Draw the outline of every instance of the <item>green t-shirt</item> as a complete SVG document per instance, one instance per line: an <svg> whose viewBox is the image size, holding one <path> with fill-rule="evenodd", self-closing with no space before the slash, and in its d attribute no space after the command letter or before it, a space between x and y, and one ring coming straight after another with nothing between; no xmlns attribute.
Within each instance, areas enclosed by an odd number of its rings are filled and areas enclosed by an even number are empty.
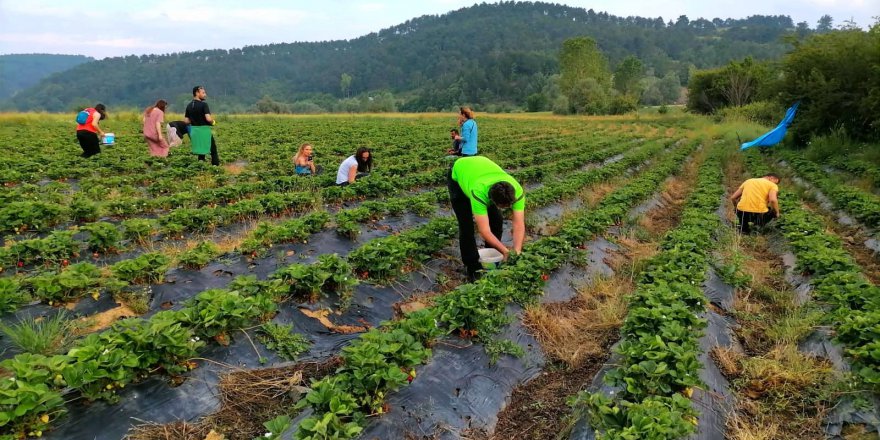
<svg viewBox="0 0 880 440"><path fill-rule="evenodd" d="M483 156L465 157L456 160L452 169L452 179L458 183L464 193L471 201L473 215L487 215L487 206L490 202L488 192L492 185L502 181L509 182L514 188L517 201L512 206L513 211L524 212L525 204L524 191L519 183L499 166L489 159Z"/></svg>

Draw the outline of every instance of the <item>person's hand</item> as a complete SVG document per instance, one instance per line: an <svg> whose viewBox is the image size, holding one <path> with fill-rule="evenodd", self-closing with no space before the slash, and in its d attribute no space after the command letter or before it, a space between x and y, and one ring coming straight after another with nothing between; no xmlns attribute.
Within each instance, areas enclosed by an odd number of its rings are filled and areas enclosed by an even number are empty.
<svg viewBox="0 0 880 440"><path fill-rule="evenodd" d="M211 122L211 126L215 126L217 122L216 120L212 120Z"/></svg>
<svg viewBox="0 0 880 440"><path fill-rule="evenodd" d="M506 261L508 258L510 252L509 251L507 248L505 248L501 250L502 256L503 254L503 260L501 261Z"/></svg>

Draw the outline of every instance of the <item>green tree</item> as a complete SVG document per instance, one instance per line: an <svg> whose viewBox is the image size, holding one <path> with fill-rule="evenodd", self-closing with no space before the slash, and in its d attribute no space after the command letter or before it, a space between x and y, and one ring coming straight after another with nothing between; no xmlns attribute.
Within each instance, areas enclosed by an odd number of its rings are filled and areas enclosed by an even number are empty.
<svg viewBox="0 0 880 440"><path fill-rule="evenodd" d="M351 84L353 79L352 76L346 73L342 73L340 81L340 88L343 96L347 98L350 97Z"/></svg>
<svg viewBox="0 0 880 440"><path fill-rule="evenodd" d="M818 19L816 30L819 33L827 33L833 30L833 19L830 15L826 14Z"/></svg>
<svg viewBox="0 0 880 440"><path fill-rule="evenodd" d="M836 128L841 128L849 135L857 139L873 140L880 139L880 24L875 24L869 32L858 30L836 31L812 36L797 44L795 49L783 59L782 68L785 80L781 83L780 104L789 105L796 100L802 101L799 111L792 128L800 140L807 140L809 136L826 134Z"/></svg>
<svg viewBox="0 0 880 440"><path fill-rule="evenodd" d="M662 103L665 104L676 103L680 99L682 92L682 87L678 75L674 72L669 72L658 82L657 86L661 95Z"/></svg>
<svg viewBox="0 0 880 440"><path fill-rule="evenodd" d="M608 105L608 92L610 88L611 76L608 67L608 62L593 39L584 37L578 37L564 41L560 56L560 69L561 73L559 84L561 92L567 97L572 109L578 113L587 113L596 114L604 112Z"/></svg>
<svg viewBox="0 0 880 440"><path fill-rule="evenodd" d="M638 98L642 91L640 87L640 81L645 76L643 63L637 57L630 55L623 59L615 71L613 81L615 89L625 95L630 95Z"/></svg>

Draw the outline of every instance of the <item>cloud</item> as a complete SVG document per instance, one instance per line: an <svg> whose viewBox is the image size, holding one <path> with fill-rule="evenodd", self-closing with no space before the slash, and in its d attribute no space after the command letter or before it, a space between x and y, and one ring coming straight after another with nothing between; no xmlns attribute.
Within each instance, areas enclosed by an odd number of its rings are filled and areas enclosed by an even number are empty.
<svg viewBox="0 0 880 440"><path fill-rule="evenodd" d="M82 40L72 39L69 34L51 33L24 34L16 33L0 33L0 43L24 44L37 47L52 47L54 51L60 48L66 48L77 49L82 47ZM89 45L95 47L117 49L125 49L121 51L112 51L128 53L135 49L140 52L149 51L166 51L178 49L179 45L171 43L162 43L146 39L128 37L130 38L97 38L89 40Z"/></svg>
<svg viewBox="0 0 880 440"><path fill-rule="evenodd" d="M362 12L374 12L381 11L386 9L386 5L381 3L364 3L356 5L355 9Z"/></svg>

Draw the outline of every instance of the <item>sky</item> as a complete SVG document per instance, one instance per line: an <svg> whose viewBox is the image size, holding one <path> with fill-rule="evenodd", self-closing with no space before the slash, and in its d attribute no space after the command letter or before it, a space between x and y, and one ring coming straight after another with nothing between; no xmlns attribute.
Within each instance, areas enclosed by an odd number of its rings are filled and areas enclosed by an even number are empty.
<svg viewBox="0 0 880 440"><path fill-rule="evenodd" d="M261 44L350 39L393 26L423 15L441 14L476 4L475 0L314 0L310 1L256 0L247 1L233 0L0 0L0 54L21 53L79 54L99 58L128 55L158 54L207 49L228 49ZM685 14L692 20L698 18L743 18L750 15L790 15L795 22L806 21L812 28L823 14L832 15L835 25L851 19L864 29L875 22L880 13L880 0L591 0L548 0L552 2L623 16L663 17L667 22Z"/></svg>

